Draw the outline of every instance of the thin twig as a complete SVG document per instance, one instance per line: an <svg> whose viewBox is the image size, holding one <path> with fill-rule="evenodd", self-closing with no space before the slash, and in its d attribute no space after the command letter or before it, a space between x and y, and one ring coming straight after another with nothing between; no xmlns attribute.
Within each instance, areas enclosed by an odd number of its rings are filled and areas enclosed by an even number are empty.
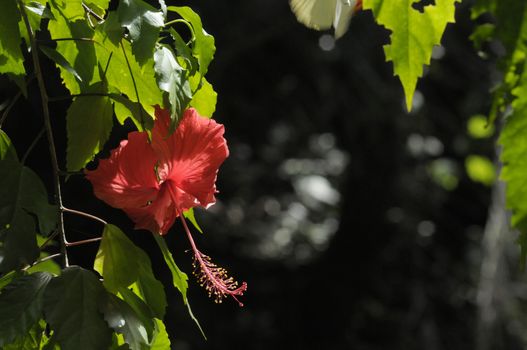
<svg viewBox="0 0 527 350"><path fill-rule="evenodd" d="M57 254L53 254L38 260L33 263L34 264L29 265L22 269L23 271L27 271L30 268L46 261L53 259L62 255L62 253L55 253Z"/></svg>
<svg viewBox="0 0 527 350"><path fill-rule="evenodd" d="M61 171L63 170L59 171L59 175L62 176L78 175L82 175L85 173L82 171Z"/></svg>
<svg viewBox="0 0 527 350"><path fill-rule="evenodd" d="M41 138L45 133L45 128L42 128L38 134L34 139L31 144L26 151L21 160L21 164L25 164L25 162L30 153L36 145Z"/></svg>
<svg viewBox="0 0 527 350"><path fill-rule="evenodd" d="M39 250L41 250L47 246L47 244L53 240L58 234L59 233L58 230L55 230L46 240L41 246L40 244Z"/></svg>
<svg viewBox="0 0 527 350"><path fill-rule="evenodd" d="M127 54L122 43L122 41L120 41L120 45L127 64L128 69L132 80L138 104L141 105L140 99L136 83ZM145 130L144 122L144 118L142 110L142 108L139 108L140 116L141 127Z"/></svg>
<svg viewBox="0 0 527 350"><path fill-rule="evenodd" d="M72 41L91 42L95 42L95 40L90 38L53 38L51 39L39 39L38 38L37 43L53 43L59 41Z"/></svg>
<svg viewBox="0 0 527 350"><path fill-rule="evenodd" d="M4 111L0 119L0 129L3 124L9 113L12 108L21 96L22 95L22 91L19 91L11 101Z"/></svg>
<svg viewBox="0 0 527 350"><path fill-rule="evenodd" d="M60 185L58 159L54 140L48 103L48 97L38 55L37 43L32 29L22 0L18 0L19 9L29 36L31 44L31 51L35 73L38 81L45 127L47 136L52 168L54 175L55 201L58 207L62 209L61 183ZM65 242L66 242L63 214L61 210L57 210L58 224L58 230L61 242L61 251L63 254L63 262L65 267L69 267L69 264Z"/></svg>
<svg viewBox="0 0 527 350"><path fill-rule="evenodd" d="M68 247L77 246L89 243L100 241L102 240L102 237L95 237L97 238L93 238L79 241L73 242L66 242L66 246Z"/></svg>
<svg viewBox="0 0 527 350"><path fill-rule="evenodd" d="M87 12L96 18L100 21L104 21L104 18L99 15L95 12L88 6L83 2L82 5L86 12Z"/></svg>
<svg viewBox="0 0 527 350"><path fill-rule="evenodd" d="M76 210L63 207L62 206L62 211L86 217L93 220L97 221L105 225L107 225L107 222L101 218L98 217L94 215L84 212Z"/></svg>
<svg viewBox="0 0 527 350"><path fill-rule="evenodd" d="M52 97L48 97L48 101L50 102L54 102L72 99L78 97L89 97L98 96L109 97L109 93L83 93L79 94L75 94L60 96Z"/></svg>

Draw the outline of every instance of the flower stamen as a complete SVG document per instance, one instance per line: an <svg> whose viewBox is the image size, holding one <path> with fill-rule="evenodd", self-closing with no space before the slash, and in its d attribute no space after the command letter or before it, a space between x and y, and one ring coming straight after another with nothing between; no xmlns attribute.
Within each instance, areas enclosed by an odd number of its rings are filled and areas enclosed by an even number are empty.
<svg viewBox="0 0 527 350"><path fill-rule="evenodd" d="M247 283L243 282L240 287L238 282L228 275L228 271L212 262L210 257L199 251L196 246L181 210L177 208L178 213L193 250L194 255L193 268L194 268L193 273L197 279L200 286L204 287L210 297L213 297L216 303L222 303L223 299L230 296L238 303L240 307L243 307L243 303L238 300L237 296L242 296L247 289Z"/></svg>

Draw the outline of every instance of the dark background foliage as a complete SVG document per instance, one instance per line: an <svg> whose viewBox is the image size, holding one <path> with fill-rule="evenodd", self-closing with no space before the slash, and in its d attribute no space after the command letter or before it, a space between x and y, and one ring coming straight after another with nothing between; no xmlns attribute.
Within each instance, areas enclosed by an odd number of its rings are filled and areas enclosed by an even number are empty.
<svg viewBox="0 0 527 350"><path fill-rule="evenodd" d="M469 116L488 111L493 74L492 63L480 57L468 39L473 27L466 4L458 6L456 25L449 25L443 40L444 50L439 50L419 85L414 112L406 114L401 86L384 59L382 45L387 43L388 33L374 23L371 12L358 13L348 33L335 44L327 33L312 32L297 23L285 0L234 0L227 2L199 0L190 4L202 17L205 29L215 36L218 49L208 77L220 95L215 119L225 124L231 155L220 170L218 203L208 210L195 213L206 234L196 234L199 247L238 279L249 282L243 309L230 299L217 306L192 279L189 291L190 301L210 340L204 341L183 307L178 292L170 286L170 276L152 239L147 232L134 231L125 215L94 198L89 183L80 176L71 176L65 184L65 205L96 214L119 226L150 254L156 272L167 286L169 305L166 322L176 349L476 349L480 319L477 300L481 265L485 261L481 245L492 189L471 181L463 168L466 156L474 153L494 158L494 140L472 140L465 131ZM31 86L29 100L16 105L5 127L22 154L42 126L36 85ZM522 346L521 315L499 316L493 325L495 348L518 349ZM181 269L191 273L191 254L179 223L168 233L168 242ZM101 227L82 218L66 217L70 241L99 235ZM50 185L50 168L44 139L27 161ZM69 101L53 103L52 109L59 149L65 150L64 117ZM72 262L90 268L97 246L69 248ZM446 164L458 185L447 189L434 180L434 164ZM51 96L65 95L55 68L48 62L44 65ZM114 129L106 154L131 130L130 126ZM13 96L13 86L4 79L0 85L4 97Z"/></svg>

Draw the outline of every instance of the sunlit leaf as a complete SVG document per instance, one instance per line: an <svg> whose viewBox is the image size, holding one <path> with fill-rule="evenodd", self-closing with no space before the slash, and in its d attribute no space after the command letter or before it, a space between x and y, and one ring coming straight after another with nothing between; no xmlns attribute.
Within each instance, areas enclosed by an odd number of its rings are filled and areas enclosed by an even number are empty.
<svg viewBox="0 0 527 350"><path fill-rule="evenodd" d="M172 6L168 6L167 9L177 13L191 24L194 30L194 35L192 49L193 55L198 59L199 65L199 71L203 76L208 72L208 67L214 56L216 50L214 37L206 32L203 28L202 21L198 14L189 7L184 6L180 7Z"/></svg>
<svg viewBox="0 0 527 350"><path fill-rule="evenodd" d="M74 171L81 169L102 149L110 134L113 124L113 106L109 97L105 96L81 96L74 99L67 112L67 131L68 137L67 160L67 170Z"/></svg>
<svg viewBox="0 0 527 350"><path fill-rule="evenodd" d="M64 57L59 52L52 48L41 45L39 47L44 54L50 59L56 63L56 64L72 74L73 76L79 80L79 82L82 82L82 78L80 76Z"/></svg>
<svg viewBox="0 0 527 350"><path fill-rule="evenodd" d="M165 261L168 267L172 274L173 280L173 284L180 292L182 296L184 304L186 305L190 316L196 324L204 337L206 338L205 334L199 323L197 319L194 315L190 306L187 296L188 282L188 278L187 274L180 270L174 260L172 255L167 246L163 236L155 234L154 235L157 243L161 251Z"/></svg>
<svg viewBox="0 0 527 350"><path fill-rule="evenodd" d="M455 4L458 0L436 0L434 5L425 5L423 13L413 7L415 0L403 0L399 1L387 0L363 0L363 8L373 10L376 21L390 31L390 44L384 46L386 59L393 62L395 75L399 76L405 92L407 109L411 110L413 97L417 82L423 73L423 65L430 65L433 47L440 44L443 33L448 23L454 22Z"/></svg>
<svg viewBox="0 0 527 350"><path fill-rule="evenodd" d="M177 121L192 98L192 93L187 76L187 72L178 63L172 50L166 46L161 45L156 48L154 55L155 66L154 67L157 74L159 87L168 93L168 97L171 108L171 118Z"/></svg>
<svg viewBox="0 0 527 350"><path fill-rule="evenodd" d="M157 319L155 319L156 325L156 333L152 342L150 350L161 350L170 349L171 347L171 343L167 332L164 324L161 320Z"/></svg>
<svg viewBox="0 0 527 350"><path fill-rule="evenodd" d="M0 327L0 346L13 342L16 337L24 337L38 320L42 317L42 298L43 292L51 279L51 274L41 272L16 278L7 286L2 291L0 295Z"/></svg>
<svg viewBox="0 0 527 350"><path fill-rule="evenodd" d="M23 62L24 58L20 47L21 43L21 38L18 24L21 19L16 1L3 1L0 13L0 73L9 73L15 77L14 81L19 83L20 89L25 90L25 84L20 86L20 83L25 75L26 74Z"/></svg>
<svg viewBox="0 0 527 350"><path fill-rule="evenodd" d="M217 94L214 90L211 84L204 78L200 79L198 73L196 75L190 78L191 87L193 91L197 90L194 94L190 103L190 106L195 108L200 115L211 118L216 108L217 98Z"/></svg>
<svg viewBox="0 0 527 350"><path fill-rule="evenodd" d="M501 159L503 165L500 177L507 183L506 192L506 200L507 208L512 210L511 224L520 231L521 259L522 266L524 266L527 255L527 175L527 157L525 156L527 153L527 72L525 72L522 79L522 83L513 92L517 99L513 103L513 114L508 117L499 138L499 142L502 146Z"/></svg>
<svg viewBox="0 0 527 350"><path fill-rule="evenodd" d="M150 308L155 316L161 318L164 316L166 304L166 298L162 284L154 277L151 266L150 260L144 251L134 245L118 227L109 224L105 226L102 240L94 264L94 269L104 277L104 285L111 293L126 293L126 289L130 287L143 299Z"/></svg>
<svg viewBox="0 0 527 350"><path fill-rule="evenodd" d="M140 102L143 108L152 116L154 116L154 105L163 106L163 95L157 84L154 68L154 63L152 57L140 67L132 52L130 42L117 40L116 30L120 28L115 14L111 13L103 25L97 27L95 36L97 57L103 68L108 64L106 72L106 78L108 85L113 87L125 95L133 102Z"/></svg>
<svg viewBox="0 0 527 350"><path fill-rule="evenodd" d="M62 40L57 42L56 51L60 53L81 79L80 80L66 68L61 65L57 65L60 71L63 82L68 89L73 94L79 94L93 83L99 79L94 62L97 62L95 52L94 43L90 41L74 40ZM48 26L52 39L91 39L93 36L93 31L85 20L85 11L80 0L49 0L50 9L54 17L49 21Z"/></svg>
<svg viewBox="0 0 527 350"><path fill-rule="evenodd" d="M195 209L191 208L183 213L184 217L190 221L197 230L201 233L203 233L203 232L196 219L194 214L194 210Z"/></svg>
<svg viewBox="0 0 527 350"><path fill-rule="evenodd" d="M44 294L44 309L45 317L54 332L54 338L60 345L62 350L98 350L108 348L111 342L111 332L99 311L99 306L105 295L105 291L102 285L93 273L79 267L69 267L59 276L52 279L48 285Z"/></svg>
<svg viewBox="0 0 527 350"><path fill-rule="evenodd" d="M143 131L152 129L153 125L153 119L144 109L139 103L130 101L129 99L124 96L116 94L110 94L110 98L111 98L114 104L114 112L119 123L122 125L124 124L126 119L130 118L133 122L139 131Z"/></svg>
<svg viewBox="0 0 527 350"><path fill-rule="evenodd" d="M472 9L472 18L476 19L485 12L493 15L495 23L492 24L484 23L476 27L474 37L476 46L480 40L483 34L487 34L484 40L498 40L502 43L506 53L498 59L498 66L503 73L503 80L498 87L494 89L492 105L489 117L490 122L493 122L500 113L504 113L515 97L515 95L510 92L517 87L520 82L520 77L522 73L527 67L526 59L527 53L527 2L523 1L509 0L477 0Z"/></svg>
<svg viewBox="0 0 527 350"><path fill-rule="evenodd" d="M146 63L153 53L154 47L158 39L159 33L164 24L164 16L162 12L157 10L147 3L141 0L120 0L117 12L119 16L119 20L123 26L127 28L132 42L132 49L135 56L140 64Z"/></svg>

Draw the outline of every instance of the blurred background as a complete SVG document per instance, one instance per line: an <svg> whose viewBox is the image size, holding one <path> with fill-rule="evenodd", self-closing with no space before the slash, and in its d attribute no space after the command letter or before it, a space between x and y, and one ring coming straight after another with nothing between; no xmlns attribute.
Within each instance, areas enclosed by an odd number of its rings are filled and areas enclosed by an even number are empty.
<svg viewBox="0 0 527 350"><path fill-rule="evenodd" d="M192 278L188 298L209 339L205 341L188 316L155 243L147 232L133 231L131 222L121 211L108 207L93 196L90 184L81 177L72 176L65 185L65 205L96 214L121 227L139 245L148 250L157 274L167 287L169 306L166 321L175 349L465 349L527 349L527 286L524 273L519 272L515 232L509 232L502 199L504 186L495 183L496 141L494 127L485 128L491 89L501 77L494 68L494 58L500 54L500 46L493 42L482 52L476 52L468 38L476 24L470 21L469 1L457 6L457 24L448 26L441 46L435 50L431 67L425 67L425 77L419 82L411 114L405 111L402 87L384 58L382 46L388 42L388 32L375 24L371 12L363 11L353 19L349 32L336 43L330 32L314 32L298 23L285 0L244 0L218 1L194 0L190 5L201 15L205 29L216 37L217 52L207 77L220 95L215 118L225 125L231 155L219 171L217 204L206 211L197 209L196 216L205 233L195 235L199 247L239 280L249 283L242 309L232 299L216 305ZM39 100L16 104L12 112L35 114L35 123L29 125L11 117L4 125L21 153L41 128ZM180 267L190 274L192 258L181 227L177 222L166 238ZM101 227L80 217L66 217L71 241L98 235ZM51 185L45 142L29 158L27 163ZM70 261L89 268L98 246L72 247ZM53 65L46 63L50 94L65 95ZM63 128L67 101L52 105L57 129ZM131 128L115 128L106 150L116 147ZM4 79L0 85L2 96L11 98L13 89ZM65 148L65 135L58 135L60 150Z"/></svg>

